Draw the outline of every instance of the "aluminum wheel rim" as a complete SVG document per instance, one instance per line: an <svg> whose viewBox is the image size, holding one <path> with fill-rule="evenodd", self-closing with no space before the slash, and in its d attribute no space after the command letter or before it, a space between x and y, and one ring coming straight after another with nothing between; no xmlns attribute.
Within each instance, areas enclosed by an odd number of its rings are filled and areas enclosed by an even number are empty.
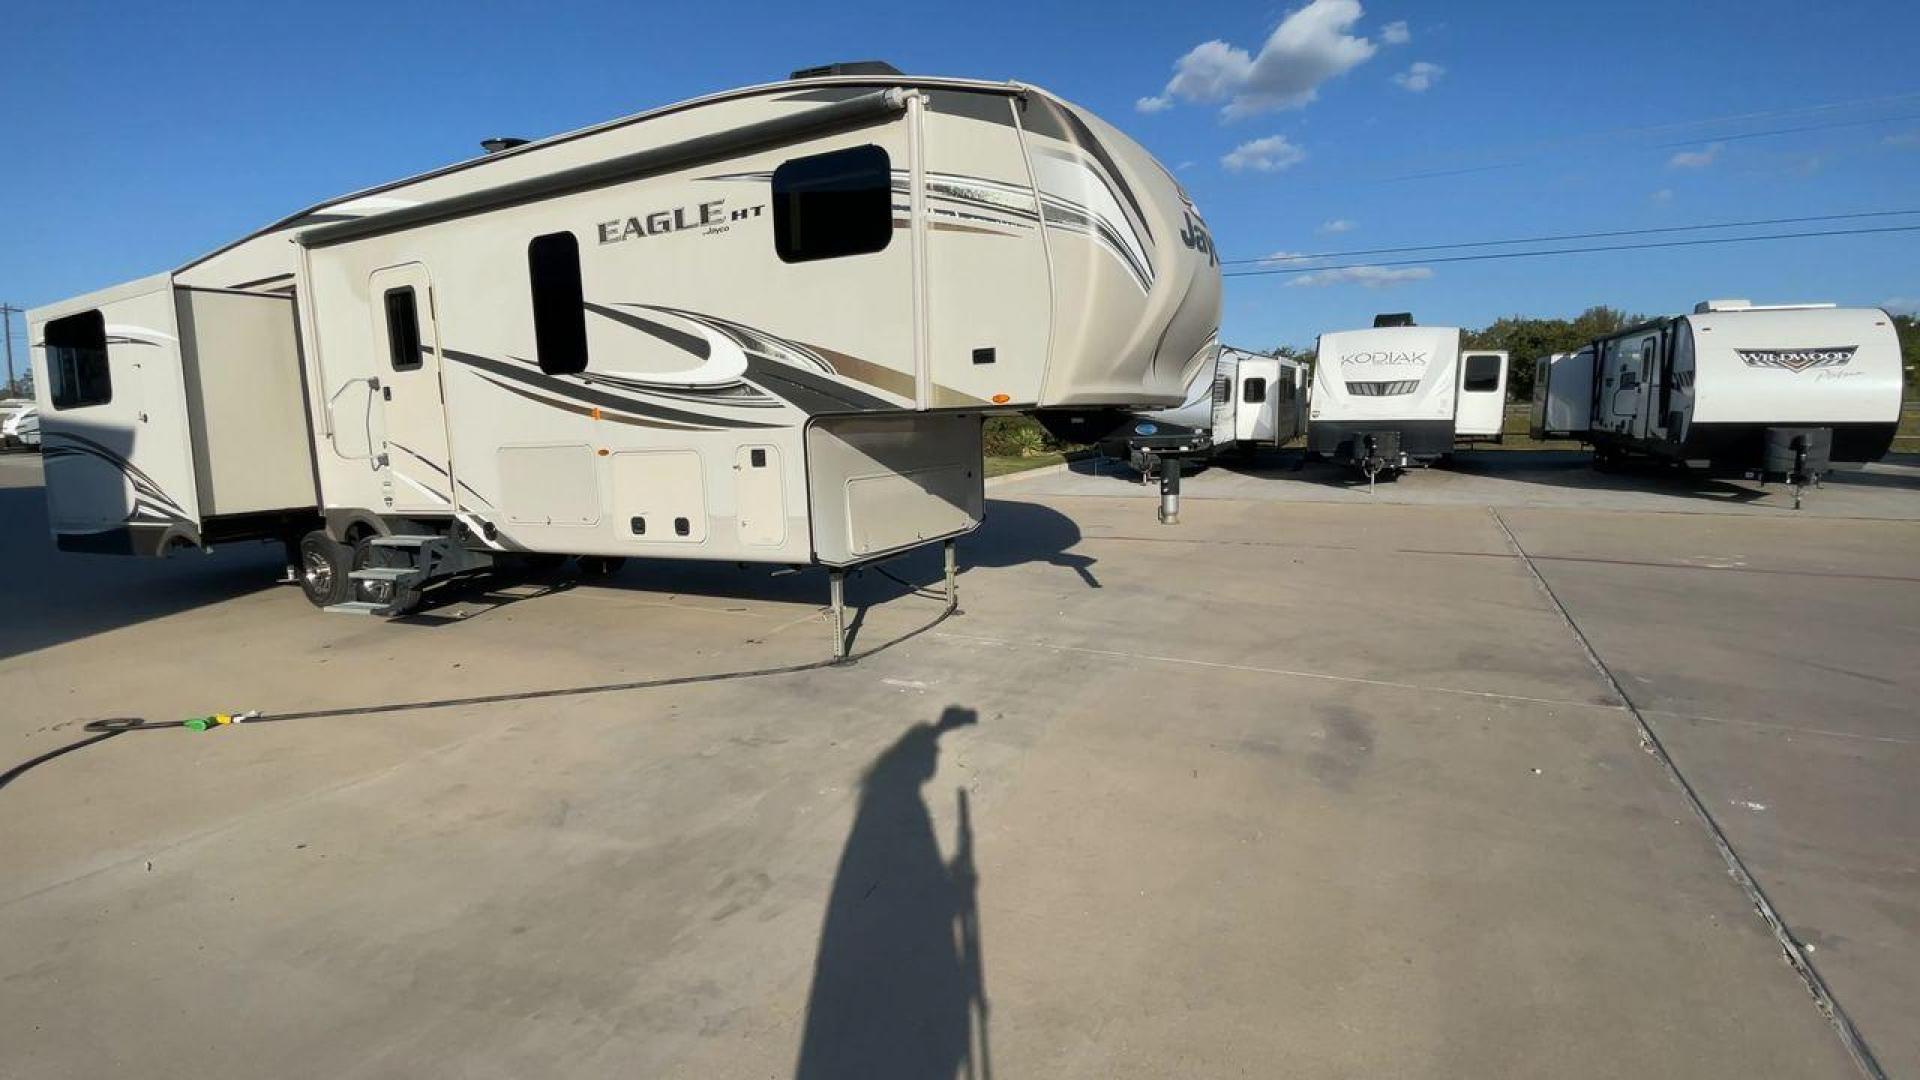
<svg viewBox="0 0 1920 1080"><path fill-rule="evenodd" d="M331 589L334 578L334 567L322 552L310 552L305 553L303 577L310 591L316 595L326 595Z"/></svg>

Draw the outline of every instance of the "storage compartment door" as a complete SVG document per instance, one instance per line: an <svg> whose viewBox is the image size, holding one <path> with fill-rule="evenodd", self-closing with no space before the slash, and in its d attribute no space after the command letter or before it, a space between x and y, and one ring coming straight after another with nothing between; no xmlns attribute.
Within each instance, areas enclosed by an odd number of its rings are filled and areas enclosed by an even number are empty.
<svg viewBox="0 0 1920 1080"><path fill-rule="evenodd" d="M734 466L736 517L739 542L748 547L776 547L784 543L786 536L786 507L784 495L784 470L780 450L771 444L738 447Z"/></svg>

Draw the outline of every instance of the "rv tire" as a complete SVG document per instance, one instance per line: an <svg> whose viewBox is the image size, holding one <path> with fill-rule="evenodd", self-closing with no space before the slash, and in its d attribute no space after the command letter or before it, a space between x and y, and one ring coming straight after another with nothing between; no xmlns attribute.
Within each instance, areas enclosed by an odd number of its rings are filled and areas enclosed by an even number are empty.
<svg viewBox="0 0 1920 1080"><path fill-rule="evenodd" d="M297 577L304 595L316 607L325 607L346 601L350 588L349 572L354 558L351 549L328 536L323 530L314 530L302 537L297 546Z"/></svg>

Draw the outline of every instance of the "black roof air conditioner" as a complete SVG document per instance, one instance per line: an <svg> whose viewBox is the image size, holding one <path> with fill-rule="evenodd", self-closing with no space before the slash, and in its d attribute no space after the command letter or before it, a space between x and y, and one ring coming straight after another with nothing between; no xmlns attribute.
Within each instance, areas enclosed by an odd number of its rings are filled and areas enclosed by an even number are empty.
<svg viewBox="0 0 1920 1080"><path fill-rule="evenodd" d="M880 75L898 76L904 74L888 62L874 60L842 62L794 70L788 78L795 80L837 76Z"/></svg>

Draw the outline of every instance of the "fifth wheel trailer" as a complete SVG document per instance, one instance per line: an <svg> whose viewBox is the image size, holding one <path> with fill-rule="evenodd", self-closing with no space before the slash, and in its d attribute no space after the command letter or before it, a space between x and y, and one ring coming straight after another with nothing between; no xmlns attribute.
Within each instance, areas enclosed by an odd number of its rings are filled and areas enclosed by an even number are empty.
<svg viewBox="0 0 1920 1080"><path fill-rule="evenodd" d="M1371 329L1327 333L1319 336L1307 436L1308 451L1356 466L1370 478L1397 473L1414 463L1429 463L1451 454L1459 442L1498 441L1503 428L1509 354L1497 351L1461 351L1458 328L1415 326L1409 315L1380 315Z"/></svg>
<svg viewBox="0 0 1920 1080"><path fill-rule="evenodd" d="M1672 316L1629 327L1576 351L1538 359L1530 427L1538 437L1575 438L1592 443L1598 467L1632 456L1679 463L1724 474L1783 478L1793 486L1796 506L1802 489L1835 468L1857 467L1885 456L1898 427L1903 392L1900 348L1891 317L1881 309L1844 309L1830 304L1754 305L1742 299L1699 302L1691 314Z"/></svg>
<svg viewBox="0 0 1920 1080"><path fill-rule="evenodd" d="M842 569L965 535L982 517L981 415L992 411L1152 407L1177 403L1193 372L1211 361L1220 308L1220 271L1199 212L1165 167L1100 118L1028 84L904 76L884 65L853 65L689 101L490 154L314 206L170 272L35 310L28 317L45 432L51 528L61 549L156 554L241 538L293 539L307 596L328 609L400 613L442 577L533 554L704 559L824 566Z"/></svg>

